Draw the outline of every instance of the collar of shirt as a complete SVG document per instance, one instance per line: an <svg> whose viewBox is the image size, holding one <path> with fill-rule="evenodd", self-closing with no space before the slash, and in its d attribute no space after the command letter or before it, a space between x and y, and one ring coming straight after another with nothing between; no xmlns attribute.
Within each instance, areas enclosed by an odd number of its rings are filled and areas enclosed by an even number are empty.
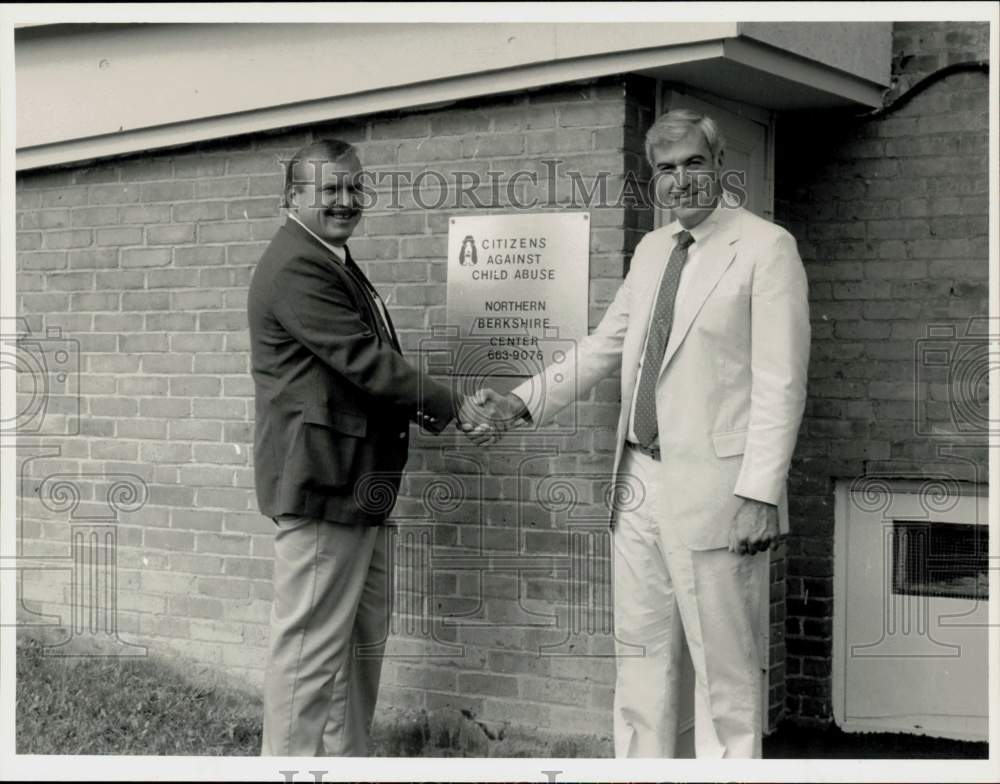
<svg viewBox="0 0 1000 784"><path fill-rule="evenodd" d="M717 205L705 219L693 228L688 230L694 241L694 249L700 247L704 241L714 230L718 224L720 215L720 210L733 207L728 192L723 192ZM679 220L675 220L668 225L670 235L676 240L677 235L684 229Z"/></svg>
<svg viewBox="0 0 1000 784"><path fill-rule="evenodd" d="M308 233L325 247L332 252L339 262L344 263L346 258L344 249L333 245L325 241L313 232L293 213L289 211L288 217L297 223Z"/></svg>

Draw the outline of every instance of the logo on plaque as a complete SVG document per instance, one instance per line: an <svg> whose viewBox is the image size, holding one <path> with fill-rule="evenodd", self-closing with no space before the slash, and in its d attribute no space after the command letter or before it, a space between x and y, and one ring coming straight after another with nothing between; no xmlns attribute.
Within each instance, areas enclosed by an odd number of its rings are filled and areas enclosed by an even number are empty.
<svg viewBox="0 0 1000 784"><path fill-rule="evenodd" d="M473 266L478 263L477 252L475 242L473 235L466 235L463 240L459 256L459 264L462 266Z"/></svg>

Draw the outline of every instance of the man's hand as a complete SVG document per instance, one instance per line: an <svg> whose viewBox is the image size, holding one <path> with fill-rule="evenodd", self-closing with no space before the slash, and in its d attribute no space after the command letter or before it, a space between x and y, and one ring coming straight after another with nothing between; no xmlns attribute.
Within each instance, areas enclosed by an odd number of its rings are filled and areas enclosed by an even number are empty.
<svg viewBox="0 0 1000 784"><path fill-rule="evenodd" d="M489 388L484 388L465 398L459 412L456 425L462 431L478 446L488 445L498 440L502 434L519 422L527 410L520 398L512 394L502 395Z"/></svg>
<svg viewBox="0 0 1000 784"><path fill-rule="evenodd" d="M754 554L770 548L776 549L780 540L778 520L778 511L776 506L752 499L744 498L735 516L729 537L729 551L739 554Z"/></svg>
<svg viewBox="0 0 1000 784"><path fill-rule="evenodd" d="M479 446L487 445L494 440L495 432L493 421L497 416L497 412L492 390L480 389L472 395L466 396L463 400L456 419L456 427L467 435L469 439Z"/></svg>

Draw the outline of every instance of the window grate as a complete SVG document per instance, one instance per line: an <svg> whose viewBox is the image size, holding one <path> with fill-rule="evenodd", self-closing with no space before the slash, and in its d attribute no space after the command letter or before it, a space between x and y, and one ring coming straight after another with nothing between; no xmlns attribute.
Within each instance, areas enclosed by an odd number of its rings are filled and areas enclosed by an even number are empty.
<svg viewBox="0 0 1000 784"><path fill-rule="evenodd" d="M967 599L988 599L988 529L985 525L912 521L893 521L893 550L892 591L896 594Z"/></svg>

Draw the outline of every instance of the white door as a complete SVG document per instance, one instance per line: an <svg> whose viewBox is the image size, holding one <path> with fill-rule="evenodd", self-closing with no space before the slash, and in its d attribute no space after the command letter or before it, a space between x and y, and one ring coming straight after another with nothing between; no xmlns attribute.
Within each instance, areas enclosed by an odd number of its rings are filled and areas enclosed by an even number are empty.
<svg viewBox="0 0 1000 784"><path fill-rule="evenodd" d="M773 218L772 158L769 154L769 117L762 116L760 111L746 107L746 113L755 115L755 120L736 112L741 109L726 101L730 108L664 87L661 91L661 100L658 115L675 108L686 108L710 115L717 123L726 141L723 163L725 189L735 192L741 189L745 196L744 206L752 212L769 220ZM694 705L693 701L694 681L693 666L685 646L682 681L682 696L679 723L679 756L694 757ZM761 613L759 624L761 631L760 649L766 656L769 649L770 602L769 585L765 585L760 603ZM764 661L764 687L762 691L762 716L766 733L769 702L768 662ZM672 221L669 212L657 209L654 222L657 227Z"/></svg>
<svg viewBox="0 0 1000 784"><path fill-rule="evenodd" d="M979 741L988 740L988 515L986 494L947 492L960 490L958 483L946 478L915 483L893 482L877 477L853 484L839 483L836 496L833 709L836 724L846 731L895 731Z"/></svg>

